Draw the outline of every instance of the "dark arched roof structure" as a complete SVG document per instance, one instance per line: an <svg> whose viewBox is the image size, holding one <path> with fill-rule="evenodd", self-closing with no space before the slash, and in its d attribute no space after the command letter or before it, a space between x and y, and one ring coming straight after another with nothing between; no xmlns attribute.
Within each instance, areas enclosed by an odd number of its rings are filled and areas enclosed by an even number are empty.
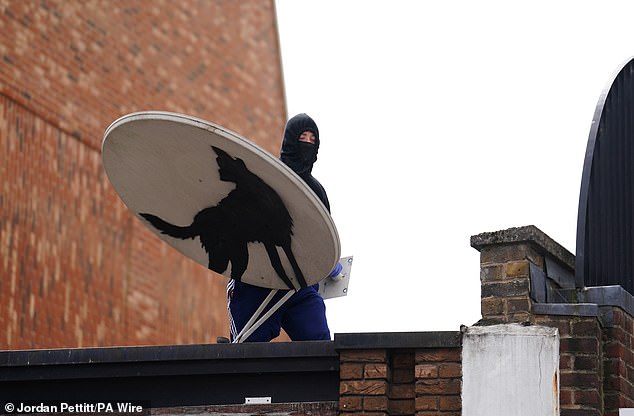
<svg viewBox="0 0 634 416"><path fill-rule="evenodd" d="M634 58L630 58L617 72L600 97L592 121L583 168L578 212L575 273L577 287L593 286L620 285L630 293L634 294Z"/></svg>

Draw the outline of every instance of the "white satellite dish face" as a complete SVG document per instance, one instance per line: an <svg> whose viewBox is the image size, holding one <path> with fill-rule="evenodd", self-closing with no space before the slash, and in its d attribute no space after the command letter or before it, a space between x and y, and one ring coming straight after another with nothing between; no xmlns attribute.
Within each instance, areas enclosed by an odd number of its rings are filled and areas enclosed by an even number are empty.
<svg viewBox="0 0 634 416"><path fill-rule="evenodd" d="M104 168L113 186L127 207L159 237L183 254L215 272L257 286L275 289L292 289L316 284L329 274L340 257L340 244L336 228L327 210L306 184L289 168L271 154L236 134L210 122L179 114L160 112L142 112L128 115L116 120L105 132L102 147Z"/></svg>

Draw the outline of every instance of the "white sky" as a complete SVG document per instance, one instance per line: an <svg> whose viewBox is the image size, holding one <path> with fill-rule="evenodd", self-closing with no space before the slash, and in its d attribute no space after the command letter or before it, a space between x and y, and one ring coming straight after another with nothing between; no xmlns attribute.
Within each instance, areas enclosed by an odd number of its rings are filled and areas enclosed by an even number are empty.
<svg viewBox="0 0 634 416"><path fill-rule="evenodd" d="M331 332L457 330L460 324L473 325L480 317L479 253L468 244L471 234L533 224L574 253L580 180L589 129L598 98L617 68L634 54L632 27L634 3L626 1L466 1L276 0L289 116L305 111L317 121L322 142L319 159L313 172L326 188L342 244L342 256L355 255L348 297L326 301Z"/></svg>

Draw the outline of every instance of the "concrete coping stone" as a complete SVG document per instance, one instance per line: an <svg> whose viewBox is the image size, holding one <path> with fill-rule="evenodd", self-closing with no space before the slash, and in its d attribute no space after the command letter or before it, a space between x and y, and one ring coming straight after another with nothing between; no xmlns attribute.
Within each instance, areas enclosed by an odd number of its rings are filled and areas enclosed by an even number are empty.
<svg viewBox="0 0 634 416"><path fill-rule="evenodd" d="M540 252L550 255L574 271L575 263L575 256L565 248L550 237L534 225L519 227L515 227L499 231L482 233L477 235L471 236L470 243L472 247L479 251L488 246L497 245L505 245L521 243L528 243L532 245Z"/></svg>
<svg viewBox="0 0 634 416"><path fill-rule="evenodd" d="M557 336L558 332L558 329L553 327L534 325L527 326L516 323L512 323L510 324L503 324L483 326L476 326L468 327L465 332L465 336L481 336L500 335L505 336L509 335L514 336Z"/></svg>

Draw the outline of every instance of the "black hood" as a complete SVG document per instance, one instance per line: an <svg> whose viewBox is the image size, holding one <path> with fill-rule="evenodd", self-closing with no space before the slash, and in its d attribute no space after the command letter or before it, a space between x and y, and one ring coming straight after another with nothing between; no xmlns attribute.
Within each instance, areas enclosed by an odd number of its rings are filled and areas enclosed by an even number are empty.
<svg viewBox="0 0 634 416"><path fill-rule="evenodd" d="M299 175L310 173L316 160L319 146L319 131L317 126L313 119L306 114L302 113L291 118L287 123L282 144L280 159L288 166ZM299 142L300 135L306 131L310 131L315 135L316 141L314 145L307 143Z"/></svg>

